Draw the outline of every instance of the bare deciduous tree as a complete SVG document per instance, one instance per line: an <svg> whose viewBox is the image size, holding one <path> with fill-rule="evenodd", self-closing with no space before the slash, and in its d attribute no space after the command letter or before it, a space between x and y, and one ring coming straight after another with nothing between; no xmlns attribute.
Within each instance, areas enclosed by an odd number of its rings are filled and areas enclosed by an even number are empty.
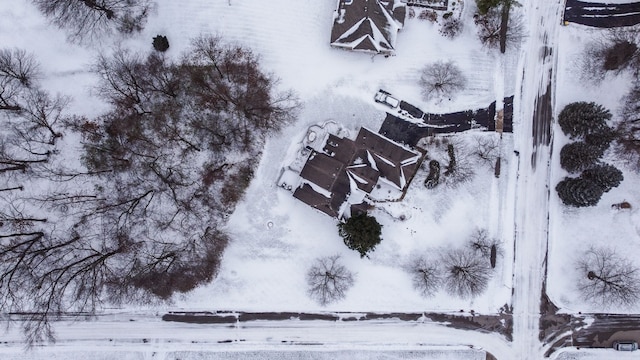
<svg viewBox="0 0 640 360"><path fill-rule="evenodd" d="M21 49L0 49L0 110L18 111L22 109L21 98L23 93L33 87L35 81L39 76L39 66L32 55Z"/></svg>
<svg viewBox="0 0 640 360"><path fill-rule="evenodd" d="M406 267L406 269L411 275L414 288L424 297L432 297L438 290L442 282L441 270L438 264L438 262L425 256L418 256L411 260Z"/></svg>
<svg viewBox="0 0 640 360"><path fill-rule="evenodd" d="M623 104L620 113L621 120L617 124L615 131L617 135L613 147L614 150L619 159L625 160L628 164L637 170L640 170L640 83L636 82L622 100Z"/></svg>
<svg viewBox="0 0 640 360"><path fill-rule="evenodd" d="M484 15L478 14L474 15L474 21L477 27L478 36L483 45L493 49L500 49L502 23L503 19L502 10L498 8L492 8ZM510 13L506 31L502 30L504 38L505 47L512 47L516 46L521 42L525 35L525 31L523 19L521 13Z"/></svg>
<svg viewBox="0 0 640 360"><path fill-rule="evenodd" d="M91 40L114 31L124 34L128 34L141 31L144 27L147 19L155 4L150 0L32 0L41 13L51 20L56 26L68 30L70 38L75 41Z"/></svg>
<svg viewBox="0 0 640 360"><path fill-rule="evenodd" d="M475 175L474 164L471 158L473 154L468 148L467 144L456 138L452 138L450 142L447 146L447 153L449 160L449 162L443 174L445 175L443 183L447 186L452 187L456 187L464 183L471 181Z"/></svg>
<svg viewBox="0 0 640 360"><path fill-rule="evenodd" d="M307 273L308 295L323 306L344 298L347 290L351 288L354 282L353 274L340 262L340 256L336 255L334 256L317 259L315 263Z"/></svg>
<svg viewBox="0 0 640 360"><path fill-rule="evenodd" d="M449 294L463 298L468 298L477 296L486 290L488 282L490 278L490 268L485 260L475 252L470 249L454 249L444 253L443 264L444 282L445 288Z"/></svg>
<svg viewBox="0 0 640 360"><path fill-rule="evenodd" d="M602 247L591 247L578 259L576 264L579 276L578 281L578 289L583 299L604 308L618 305L625 306L631 306L637 302L640 291L640 269L628 259L618 255L613 249Z"/></svg>
<svg viewBox="0 0 640 360"><path fill-rule="evenodd" d="M640 31L634 27L627 28L616 28L605 31L602 35L585 46L584 51L580 56L579 61L581 69L581 80L597 84L603 80L607 74L617 75L621 73L630 70L636 77L640 68L640 58L638 48L638 44L640 41Z"/></svg>
<svg viewBox="0 0 640 360"><path fill-rule="evenodd" d="M476 143L474 149L474 153L481 162L493 168L497 158L500 156L500 140L498 136L492 136L495 134L490 134L476 135L474 139Z"/></svg>
<svg viewBox="0 0 640 360"><path fill-rule="evenodd" d="M479 254L483 257L489 260L492 268L495 267L496 263L497 256L502 254L502 248L501 244L498 239L490 237L488 231L485 229L477 228L472 234L470 238L468 243L471 249Z"/></svg>
<svg viewBox="0 0 640 360"><path fill-rule="evenodd" d="M428 100L433 99L437 99L452 98L466 86L466 79L457 65L451 61L438 61L424 67L421 71L421 75L419 81L423 97Z"/></svg>

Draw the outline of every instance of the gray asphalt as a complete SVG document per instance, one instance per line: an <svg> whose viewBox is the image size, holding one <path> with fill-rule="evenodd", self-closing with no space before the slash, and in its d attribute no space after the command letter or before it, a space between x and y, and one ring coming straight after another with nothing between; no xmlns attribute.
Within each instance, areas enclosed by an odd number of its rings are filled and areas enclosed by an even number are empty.
<svg viewBox="0 0 640 360"><path fill-rule="evenodd" d="M640 23L640 2L624 4L608 4L588 2L573 0L567 0L565 7L564 20L570 22L595 27L607 28L629 26L635 25Z"/></svg>

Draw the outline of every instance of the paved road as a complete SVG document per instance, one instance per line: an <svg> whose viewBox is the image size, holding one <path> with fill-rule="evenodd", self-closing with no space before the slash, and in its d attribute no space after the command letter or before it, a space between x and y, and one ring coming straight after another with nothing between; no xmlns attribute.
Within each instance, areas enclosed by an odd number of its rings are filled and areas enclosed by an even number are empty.
<svg viewBox="0 0 640 360"><path fill-rule="evenodd" d="M574 322L588 318L592 322L589 326L579 327L574 329L572 338L573 346L580 347L608 348L612 347L613 342L617 340L634 340L640 342L640 315L633 315L595 314L584 317L578 316L574 316Z"/></svg>
<svg viewBox="0 0 640 360"><path fill-rule="evenodd" d="M555 87L554 76L557 56L556 47L564 2L557 0L538 1L531 0L525 3L530 32L519 68L521 72L522 80L519 84L521 91L514 116L520 121L515 133L515 146L519 153L518 177L516 187L515 219L516 223L515 244L513 309L515 358L525 360L543 359L542 344L535 335L539 333L542 288L548 239L549 199L549 166L552 150L550 145L552 136L551 128Z"/></svg>
<svg viewBox="0 0 640 360"><path fill-rule="evenodd" d="M567 21L594 27L612 28L613 27L632 26L640 23L640 2L624 4L610 4L586 2L575 0L567 0L564 15L564 20Z"/></svg>
<svg viewBox="0 0 640 360"><path fill-rule="evenodd" d="M547 345L548 349L545 355L549 355L564 347L593 348L611 348L615 341L628 340L634 340L640 343L640 315L616 314L550 314L542 318L546 320L546 323L541 323L541 326L546 326L547 331L542 334Z"/></svg>

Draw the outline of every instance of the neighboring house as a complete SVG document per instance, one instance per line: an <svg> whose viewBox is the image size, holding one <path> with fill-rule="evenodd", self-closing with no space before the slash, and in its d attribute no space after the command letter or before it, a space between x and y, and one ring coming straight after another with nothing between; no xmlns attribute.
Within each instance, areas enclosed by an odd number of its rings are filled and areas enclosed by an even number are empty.
<svg viewBox="0 0 640 360"><path fill-rule="evenodd" d="M404 25L407 9L406 4L398 0L338 0L338 6L334 16L334 21L331 33L331 46L350 50L371 52L389 55L394 54L397 33Z"/></svg>
<svg viewBox="0 0 640 360"><path fill-rule="evenodd" d="M366 211L370 206L366 199L376 187L387 186L404 193L418 169L423 156L421 152L406 147L368 129L362 127L355 140L344 138L329 134L322 150L312 150L300 174L302 181L294 192L294 197L319 210L333 217L339 218L347 218L356 213Z"/></svg>

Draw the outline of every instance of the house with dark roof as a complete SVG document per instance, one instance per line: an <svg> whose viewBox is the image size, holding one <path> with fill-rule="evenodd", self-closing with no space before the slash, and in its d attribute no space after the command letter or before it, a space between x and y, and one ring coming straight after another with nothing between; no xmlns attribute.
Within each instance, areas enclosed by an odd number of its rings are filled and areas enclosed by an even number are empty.
<svg viewBox="0 0 640 360"><path fill-rule="evenodd" d="M403 28L407 12L406 4L398 0L339 0L334 16L334 20L331 33L331 46L351 50L378 53L389 55L394 54L397 34L399 30Z"/></svg>
<svg viewBox="0 0 640 360"><path fill-rule="evenodd" d="M369 206L369 200L374 189L384 186L404 193L420 165L424 154L400 144L386 137L362 127L355 140L329 134L321 150L312 150L300 173L301 182L294 192L293 197L335 218L347 218L356 213L366 211Z"/></svg>

